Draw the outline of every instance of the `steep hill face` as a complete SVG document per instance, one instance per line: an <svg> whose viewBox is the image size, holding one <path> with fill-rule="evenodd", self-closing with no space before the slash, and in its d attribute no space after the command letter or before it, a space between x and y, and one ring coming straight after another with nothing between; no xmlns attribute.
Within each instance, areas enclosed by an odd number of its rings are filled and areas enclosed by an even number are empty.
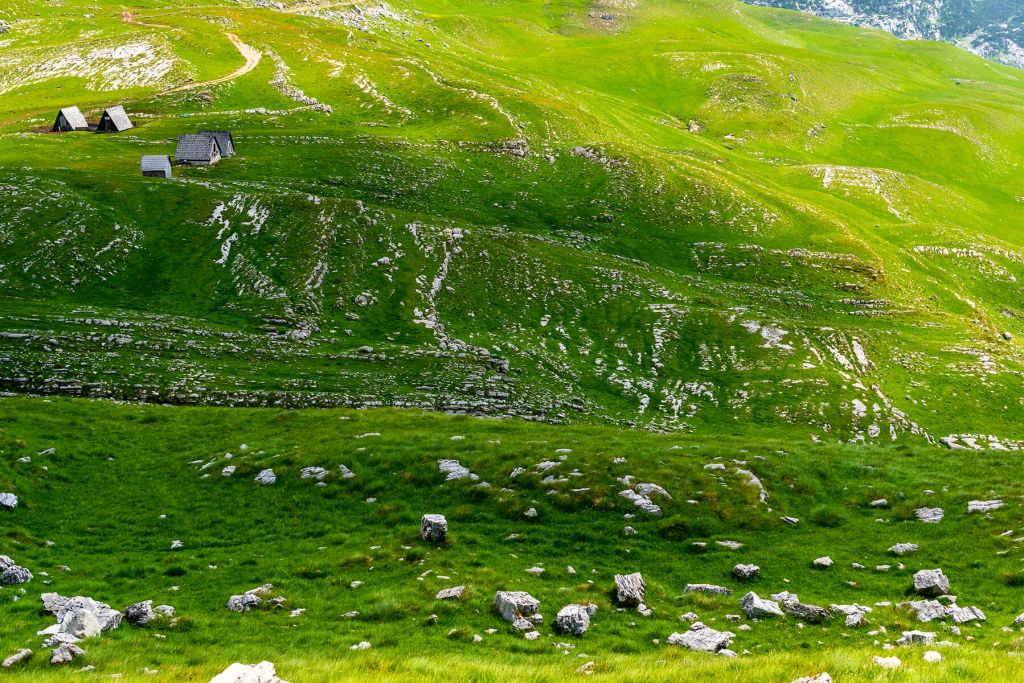
<svg viewBox="0 0 1024 683"><path fill-rule="evenodd" d="M708 433L754 427L820 438L878 441L955 437L951 443L1010 449L1020 437L1022 222L1024 215L1024 84L1019 73L938 44L903 42L808 17L729 2L492 2L425 0L387 4L311 2L256 5L148 1L126 14L118 4L67 1L61 7L9 6L0 75L0 255L0 389L176 402L261 405L407 405L559 421L589 421ZM177 168L171 180L140 177L141 154L173 154L177 135L202 129L232 130L239 155L211 168ZM76 104L94 121L113 103L124 103L136 127L119 134L46 133L60 107Z"/></svg>
<svg viewBox="0 0 1024 683"><path fill-rule="evenodd" d="M1016 67L1024 68L1024 13L1020 4L1014 0L746 0L753 4L804 11L857 26L882 29L904 39L947 41L958 45L972 53Z"/></svg>

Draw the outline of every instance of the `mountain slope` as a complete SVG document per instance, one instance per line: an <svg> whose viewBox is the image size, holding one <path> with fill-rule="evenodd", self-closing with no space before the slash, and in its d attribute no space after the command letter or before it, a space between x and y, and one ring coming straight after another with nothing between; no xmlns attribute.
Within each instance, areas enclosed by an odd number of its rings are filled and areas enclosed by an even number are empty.
<svg viewBox="0 0 1024 683"><path fill-rule="evenodd" d="M1016 0L745 0L752 4L805 11L852 25L885 30L903 39L947 41L958 45L972 53L1016 67L1024 68L1024 12Z"/></svg>
<svg viewBox="0 0 1024 683"><path fill-rule="evenodd" d="M1022 243L1018 227L1024 215L1022 84L1018 73L937 44L910 43L797 15L720 1L514 3L425 0L408 4L286 3L268 7L147 1L126 17L115 4L8 8L7 60L0 68L0 180L11 199L0 207L0 389L224 405L393 405L713 433L744 428L856 440L940 439L998 449L1018 446ZM211 169L179 169L171 182L136 177L141 153L172 153L177 134L205 128L233 130L240 155ZM119 135L45 134L57 108L76 102L94 118L103 105L125 101L138 126ZM247 61L230 35L261 55L254 68L238 74ZM179 89L236 74L207 88Z"/></svg>

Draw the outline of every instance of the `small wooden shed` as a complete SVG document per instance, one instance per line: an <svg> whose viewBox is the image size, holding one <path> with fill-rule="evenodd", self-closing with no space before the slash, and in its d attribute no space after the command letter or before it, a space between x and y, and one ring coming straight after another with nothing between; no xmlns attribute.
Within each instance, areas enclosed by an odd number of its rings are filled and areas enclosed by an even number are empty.
<svg viewBox="0 0 1024 683"><path fill-rule="evenodd" d="M86 119L77 106L62 108L57 115L52 131L57 132L84 131L89 129Z"/></svg>
<svg viewBox="0 0 1024 683"><path fill-rule="evenodd" d="M204 131L200 130L198 134L212 136L217 141L221 154L222 158L228 158L235 155L235 148L232 135L230 131Z"/></svg>
<svg viewBox="0 0 1024 683"><path fill-rule="evenodd" d="M122 105L118 105L105 109L97 126L97 132L119 132L130 129L134 127Z"/></svg>
<svg viewBox="0 0 1024 683"><path fill-rule="evenodd" d="M170 157L166 155L145 155L141 157L140 163L142 175L148 177L153 177L172 178L172 171Z"/></svg>
<svg viewBox="0 0 1024 683"><path fill-rule="evenodd" d="M221 150L216 140L213 136L202 134L180 134L175 155L177 163L200 166L209 166L217 163L221 157Z"/></svg>

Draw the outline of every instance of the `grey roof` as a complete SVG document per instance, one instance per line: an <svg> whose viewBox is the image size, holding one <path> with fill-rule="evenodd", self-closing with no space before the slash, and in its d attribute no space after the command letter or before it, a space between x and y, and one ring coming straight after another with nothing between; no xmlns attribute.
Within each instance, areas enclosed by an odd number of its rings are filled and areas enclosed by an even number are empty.
<svg viewBox="0 0 1024 683"><path fill-rule="evenodd" d="M72 128L77 128L88 129L88 124L84 116L76 105L60 109L60 112Z"/></svg>
<svg viewBox="0 0 1024 683"><path fill-rule="evenodd" d="M200 134L180 134L175 156L178 161L209 161L213 157L215 149L219 149L216 141L212 136Z"/></svg>
<svg viewBox="0 0 1024 683"><path fill-rule="evenodd" d="M140 162L142 172L151 171L170 171L171 165L169 156L165 155L143 155Z"/></svg>
<svg viewBox="0 0 1024 683"><path fill-rule="evenodd" d="M118 105L113 107L107 108L104 112L104 116L108 116L116 131L121 131L133 128L133 125L126 113L122 105Z"/></svg>
<svg viewBox="0 0 1024 683"><path fill-rule="evenodd" d="M235 155L235 149L232 135L230 131L206 131L200 130L199 134L211 136L216 140L221 151L222 156L229 157Z"/></svg>

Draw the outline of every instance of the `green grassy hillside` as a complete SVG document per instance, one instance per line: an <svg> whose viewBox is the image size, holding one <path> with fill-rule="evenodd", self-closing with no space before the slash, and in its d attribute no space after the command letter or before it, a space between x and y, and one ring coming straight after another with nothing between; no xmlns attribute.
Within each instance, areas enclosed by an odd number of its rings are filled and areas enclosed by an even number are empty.
<svg viewBox="0 0 1024 683"><path fill-rule="evenodd" d="M227 405L409 406L712 434L753 423L788 434L861 441L924 440L967 434L956 442L1015 447L1020 435L1020 301L1024 82L1018 73L941 45L907 42L790 13L716 0L546 3L415 0L391 5L305 2L262 8L237 3L141 2L130 6L69 0L59 6L7 3L0 80L0 179L8 198L0 207L0 385L4 390ZM142 153L173 153L177 134L205 128L232 129L240 155L211 169L179 169L171 182L138 177ZM45 133L59 107L77 103L95 120L103 105L125 102L137 128L117 135Z"/></svg>
<svg viewBox="0 0 1024 683"><path fill-rule="evenodd" d="M780 439L700 438L590 427L552 426L401 411L240 409L131 406L77 400L7 399L0 403L0 490L17 493L19 508L0 512L4 533L0 550L36 574L29 584L0 591L0 655L28 646L38 654L3 676L11 681L98 680L122 673L125 680L205 681L233 661L274 660L281 677L294 683L347 680L561 681L592 660L595 680L785 681L826 670L838 681L1013 680L1022 641L1017 631L1003 632L1021 610L1022 539L1003 531L1024 525L1023 491L1010 455L980 454L965 469L958 454L930 447L814 445ZM122 627L81 643L87 654L65 669L51 667L35 633L54 622L40 612L38 595L44 591L90 596L119 608L144 599L176 607L178 622ZM863 626L845 627L841 615L818 626L792 617L732 623L739 597L751 589L763 597L786 589L812 605L859 604L874 608ZM914 571L939 566L945 571L961 606L978 606L989 619L982 625L921 624L898 603L912 599ZM526 590L541 601L540 638L527 641L489 608L496 590ZM679 616L689 611L716 629L734 631L736 659L683 650L665 640L688 626ZM615 609L613 576L636 570L644 575L651 616ZM224 608L229 597L266 583L287 600L283 607L236 614ZM556 611L574 601L598 605L589 630L578 638L552 632ZM620 494L626 478L661 485L671 498L653 496L663 514L647 515ZM939 633L944 662L925 664L920 645L882 649L913 628ZM423 513L446 514L450 533L441 546L419 540L419 521ZM480 479L446 481L437 462L454 458ZM734 589L732 597L683 594L688 583L713 583ZM1000 497L1006 505L988 514L967 513L967 502ZM743 583L730 575L735 563L759 564L761 575ZM940 524L918 522L913 511L922 506L945 508ZM435 592L458 584L467 587L461 601L436 601ZM872 656L899 656L905 665L891 673L873 663ZM919 543L920 551L898 558L886 550L895 543ZM274 486L258 486L252 479L267 467L278 476ZM324 467L323 486L300 475L304 467ZM764 502L743 471L755 473L767 494ZM835 561L830 570L811 567L823 555ZM88 676L72 672L86 664L96 667ZM743 543L733 551L719 541ZM349 650L363 640L370 650Z"/></svg>

